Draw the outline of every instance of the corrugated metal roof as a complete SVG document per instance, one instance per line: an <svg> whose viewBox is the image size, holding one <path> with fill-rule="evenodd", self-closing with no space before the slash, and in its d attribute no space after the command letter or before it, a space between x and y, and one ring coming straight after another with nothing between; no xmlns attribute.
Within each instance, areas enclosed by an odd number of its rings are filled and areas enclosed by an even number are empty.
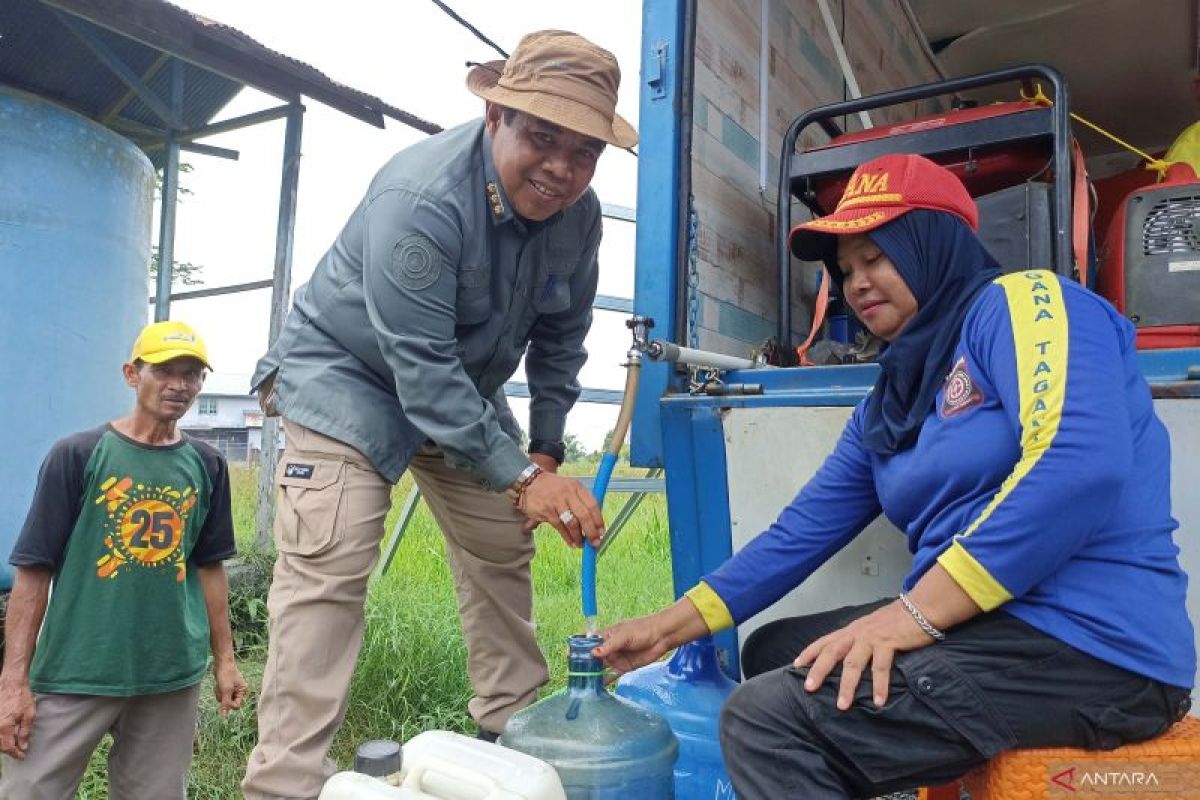
<svg viewBox="0 0 1200 800"><path fill-rule="evenodd" d="M136 126L164 130L165 122L120 79L70 27L76 26L114 55L169 105L171 72L167 55L178 57L184 64L183 130L204 127L245 86L251 86L288 102L306 96L380 128L386 116L431 134L441 127L385 103L380 99L335 82L315 68L266 47L240 31L158 0L0 0L0 81L53 100L127 134Z"/></svg>

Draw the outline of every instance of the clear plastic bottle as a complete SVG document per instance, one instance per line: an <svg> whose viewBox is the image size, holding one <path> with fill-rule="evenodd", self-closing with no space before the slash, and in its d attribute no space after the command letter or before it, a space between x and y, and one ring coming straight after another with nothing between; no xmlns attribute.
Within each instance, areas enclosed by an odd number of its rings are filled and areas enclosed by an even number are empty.
<svg viewBox="0 0 1200 800"><path fill-rule="evenodd" d="M659 714L668 722L680 742L680 755L674 767L676 797L685 800L700 798L715 800L731 800L734 796L730 779L725 769L718 736L720 710L737 683L721 670L712 638L706 637L679 647L669 662L659 662L628 673L618 681L616 693L649 710Z"/></svg>
<svg viewBox="0 0 1200 800"><path fill-rule="evenodd" d="M591 653L602 641L600 637L580 635L568 638L568 687L515 714L505 727L499 743L550 763L558 773L569 800L660 800L674 798L672 769L678 753L678 743L668 724L658 715L608 692L603 683L603 665Z"/></svg>

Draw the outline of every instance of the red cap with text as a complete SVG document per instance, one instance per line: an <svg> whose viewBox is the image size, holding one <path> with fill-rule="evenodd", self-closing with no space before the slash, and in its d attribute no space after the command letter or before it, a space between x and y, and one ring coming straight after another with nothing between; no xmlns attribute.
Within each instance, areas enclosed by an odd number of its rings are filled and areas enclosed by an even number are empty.
<svg viewBox="0 0 1200 800"><path fill-rule="evenodd" d="M960 218L974 230L978 229L978 211L975 203L960 180L949 170L921 156L912 154L890 154L865 162L854 171L834 213L797 225L789 234L791 250L800 259L814 261L825 259L836 252L836 236L864 233L889 222L914 209L925 209L950 213Z"/></svg>

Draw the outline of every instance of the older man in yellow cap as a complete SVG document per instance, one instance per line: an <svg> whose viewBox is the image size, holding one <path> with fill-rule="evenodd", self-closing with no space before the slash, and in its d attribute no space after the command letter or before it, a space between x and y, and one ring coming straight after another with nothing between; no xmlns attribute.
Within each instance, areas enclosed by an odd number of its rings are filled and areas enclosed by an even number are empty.
<svg viewBox="0 0 1200 800"><path fill-rule="evenodd" d="M259 363L253 382L266 412L281 414L287 442L279 467L275 538L279 553L269 600L270 644L258 709L259 737L241 787L249 800L315 797L334 767L326 752L344 717L351 675L360 649L367 579L378 556L392 485L409 469L443 531L455 583L474 696L467 706L483 737L494 738L512 713L533 701L548 672L534 635L530 570L533 523L548 522L573 546L599 541L604 522L591 494L575 480L557 475L566 415L576 399L597 282L602 213L589 184L605 146L632 147L637 133L615 111L620 72L613 54L573 33L549 30L528 34L508 60L475 66L467 78L468 89L486 101L485 116L400 151L380 170L308 284L299 288L279 340ZM527 454L502 390L523 356L532 399Z"/></svg>
<svg viewBox="0 0 1200 800"><path fill-rule="evenodd" d="M4 754L0 793L2 800L32 800L73 797L94 748L108 732L114 737L108 761L110 798L184 798L195 733L199 687L212 649L216 694L223 714L241 705L247 687L235 664L227 606L227 583L222 561L235 554L227 465L218 451L181 433L176 426L200 390L209 359L203 342L186 323L170 321L148 325L137 339L122 375L137 397L129 415L56 442L43 463L29 514L9 559L17 572L7 611L5 656L0 681L0 749ZM46 603L51 580L56 588Z"/></svg>

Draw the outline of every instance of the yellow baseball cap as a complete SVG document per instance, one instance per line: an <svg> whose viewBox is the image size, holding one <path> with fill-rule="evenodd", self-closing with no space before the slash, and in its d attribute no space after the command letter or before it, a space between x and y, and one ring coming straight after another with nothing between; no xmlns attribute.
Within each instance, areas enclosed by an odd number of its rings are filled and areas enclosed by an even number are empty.
<svg viewBox="0 0 1200 800"><path fill-rule="evenodd" d="M130 362L138 360L154 364L162 363L179 357L193 357L199 359L208 370L212 370L204 342L188 324L179 321L169 320L147 325L140 333L133 346Z"/></svg>

